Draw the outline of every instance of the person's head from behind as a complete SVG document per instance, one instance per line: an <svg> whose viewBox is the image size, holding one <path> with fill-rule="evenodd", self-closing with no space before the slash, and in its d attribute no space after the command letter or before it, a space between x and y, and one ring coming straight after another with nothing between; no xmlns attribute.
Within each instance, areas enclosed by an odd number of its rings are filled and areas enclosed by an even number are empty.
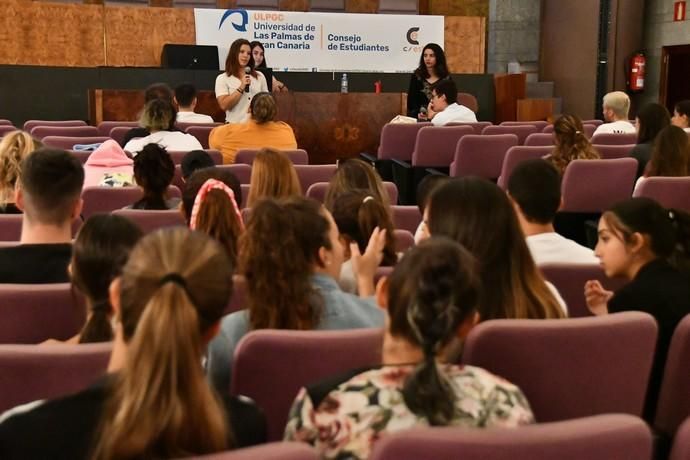
<svg viewBox="0 0 690 460"><path fill-rule="evenodd" d="M41 142L33 138L29 133L22 131L14 131L4 135L0 141L0 206L13 201L14 199L14 189L21 172L21 162L27 155L43 146Z"/></svg>
<svg viewBox="0 0 690 460"><path fill-rule="evenodd" d="M197 104L197 91L194 85L190 83L185 83L180 85L175 88L175 94L174 99L180 109L184 109L192 112Z"/></svg>
<svg viewBox="0 0 690 460"><path fill-rule="evenodd" d="M556 166L559 171L563 172L569 163L576 159L596 159L600 157L586 136L582 122L579 117L572 115L561 115L554 123L554 139L555 147L551 155L551 162Z"/></svg>
<svg viewBox="0 0 690 460"><path fill-rule="evenodd" d="M82 201L80 197L84 180L84 170L79 160L68 152L54 149L39 149L30 154L22 161L19 181L15 193L15 200L19 208L23 210L25 224L59 227L70 226L73 220L81 214Z"/></svg>
<svg viewBox="0 0 690 460"><path fill-rule="evenodd" d="M672 119L672 123L676 126L681 128L686 129L690 127L690 99L684 100L677 102L674 107L674 111Z"/></svg>
<svg viewBox="0 0 690 460"><path fill-rule="evenodd" d="M170 130L174 124L176 116L175 110L171 102L161 99L154 99L146 104L143 111L139 122L141 126L153 133L156 132Z"/></svg>
<svg viewBox="0 0 690 460"><path fill-rule="evenodd" d="M252 165L252 170L250 180L250 188L247 203L247 207L253 207L258 200L264 198L279 198L302 195L301 187L298 176L293 164L286 155L274 149L266 148L262 148L258 153Z"/></svg>
<svg viewBox="0 0 690 460"><path fill-rule="evenodd" d="M239 205L242 201L242 192L239 179L230 171L222 168L204 168L194 172L188 179L182 194L182 209L187 225L191 224L190 223L193 206L199 191L204 183L211 179L219 180L232 190L236 201Z"/></svg>
<svg viewBox="0 0 690 460"><path fill-rule="evenodd" d="M652 143L661 130L670 125L671 121L670 115L668 111L663 105L656 103L647 103L637 114L636 121L638 132L637 144Z"/></svg>
<svg viewBox="0 0 690 460"><path fill-rule="evenodd" d="M386 243L383 250L382 266L393 266L397 261L395 246L394 225L387 209L383 204L370 195L368 191L359 190L345 193L337 197L332 210L332 214L345 245L346 256L350 256L349 249L350 243L356 243L361 254L365 252L371 236L377 227L386 230Z"/></svg>
<svg viewBox="0 0 690 460"><path fill-rule="evenodd" d="M134 177L137 184L143 189L144 195L135 207L145 209L157 209L162 210L167 209L166 200L167 187L171 184L174 174L175 166L170 156L165 149L157 144L151 143L146 145L134 158L133 167Z"/></svg>
<svg viewBox="0 0 690 460"><path fill-rule="evenodd" d="M418 184L416 194L417 206L422 216L432 194L439 186L452 179L450 177L442 174L429 174L422 179Z"/></svg>
<svg viewBox="0 0 690 460"><path fill-rule="evenodd" d="M637 197L618 203L602 215L598 228L599 237L594 254L599 257L607 277L623 276L631 280L639 268L648 262L658 258L667 260L679 268L687 271L689 267L690 251L690 215L682 211L665 208L654 200L644 197Z"/></svg>
<svg viewBox="0 0 690 460"><path fill-rule="evenodd" d="M448 106L457 102L457 95L458 91L455 82L450 78L440 80L433 85L431 91L431 97L430 102L432 103L432 107L435 112L440 112L446 109Z"/></svg>
<svg viewBox="0 0 690 460"><path fill-rule="evenodd" d="M539 159L533 159L522 162L515 168L508 181L507 189L522 227L525 229L525 224L552 225L561 203L561 178L557 169L545 160Z"/></svg>
<svg viewBox="0 0 690 460"><path fill-rule="evenodd" d="M254 68L254 61L252 55L250 42L245 39L241 38L235 40L231 45L226 60L225 67L225 71L228 76L234 76L240 78L245 72L245 68L248 67L252 69Z"/></svg>
<svg viewBox="0 0 690 460"><path fill-rule="evenodd" d="M686 132L682 129L674 125L670 125L660 131L655 140L651 158L646 173L647 176L688 176L690 173L690 141Z"/></svg>
<svg viewBox="0 0 690 460"><path fill-rule="evenodd" d="M111 299L118 323L114 346L125 354L124 362L115 377L103 408L93 458L171 458L219 451L227 448L227 430L224 414L205 378L202 366L202 355L207 344L217 332L220 320L232 292L232 270L223 249L207 235L178 227L158 231L145 236L133 249L120 277L111 285Z"/></svg>
<svg viewBox="0 0 690 460"><path fill-rule="evenodd" d="M209 154L203 150L194 150L189 152L182 158L180 166L183 180L187 181L192 174L196 171L205 168L210 168L215 167L215 163Z"/></svg>
<svg viewBox="0 0 690 460"><path fill-rule="evenodd" d="M337 197L346 192L357 190L365 190L378 201L382 203L388 209L390 205L390 200L387 192L380 177L372 165L359 159L347 159L339 162L337 170L331 179L326 193L324 202L326 207L331 211Z"/></svg>
<svg viewBox="0 0 690 460"><path fill-rule="evenodd" d="M145 89L144 98L145 104L151 101L156 99L165 100L171 103L173 102L173 92L167 84L163 83L156 83L149 86Z"/></svg>
<svg viewBox="0 0 690 460"><path fill-rule="evenodd" d="M273 95L267 92L260 92L253 97L250 103L250 111L252 120L261 125L271 121L274 121L277 113L277 106Z"/></svg>
<svg viewBox="0 0 690 460"><path fill-rule="evenodd" d="M506 194L497 185L474 176L452 180L442 185L434 192L426 209L426 220L432 237L443 236L453 239L469 250L478 260L482 284L480 299L480 315L482 320L501 318L550 318L563 316L562 310L544 282L533 261L512 206Z"/></svg>
<svg viewBox="0 0 690 460"><path fill-rule="evenodd" d="M445 54L442 48L437 43L429 43L424 46L421 54L417 71L416 72L418 76L425 78L430 78L430 70L433 70L438 78L444 78L449 74L447 66Z"/></svg>
<svg viewBox="0 0 690 460"><path fill-rule="evenodd" d="M625 92L619 91L615 91L606 94L603 98L603 113L605 121L609 122L622 121L627 121L630 105L630 98Z"/></svg>
<svg viewBox="0 0 690 460"><path fill-rule="evenodd" d="M330 213L316 201L300 197L293 197L280 200L267 199L259 201L253 208L240 244L240 270L247 280L247 295L251 329L269 328L310 330L318 325L323 307L312 286L311 277L316 273L338 279L344 258L344 251L339 239L338 229Z"/></svg>
<svg viewBox="0 0 690 460"><path fill-rule="evenodd" d="M474 257L458 243L446 238L434 237L423 242L408 251L387 279L382 280L377 287L377 296L379 304L386 309L388 318L386 335L398 340L402 340L422 352L424 357L405 383L402 393L406 406L414 413L427 419L432 426L447 425L455 416L455 392L437 367L437 359L444 360L446 350L458 339L464 338L476 321L475 314L479 298L480 282Z"/></svg>
<svg viewBox="0 0 690 460"><path fill-rule="evenodd" d="M265 52L264 47L262 43L258 41L254 41L250 42L251 54L256 68L263 68L267 67L267 64L265 56Z"/></svg>
<svg viewBox="0 0 690 460"><path fill-rule="evenodd" d="M142 236L141 230L129 220L121 216L110 214L98 214L89 218L80 229L73 245L72 256L69 269L72 283L81 294L85 297L89 311L87 321L80 333L79 343L105 342L113 339L111 320L113 313L109 297L109 287L113 279L119 276L131 250Z"/></svg>

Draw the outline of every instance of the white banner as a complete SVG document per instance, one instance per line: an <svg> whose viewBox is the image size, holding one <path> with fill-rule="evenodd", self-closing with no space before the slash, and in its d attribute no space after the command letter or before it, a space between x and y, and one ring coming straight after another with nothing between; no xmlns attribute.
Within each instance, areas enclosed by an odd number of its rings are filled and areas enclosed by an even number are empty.
<svg viewBox="0 0 690 460"><path fill-rule="evenodd" d="M417 67L423 46L433 41L443 47L444 39L444 16L328 13L313 13L278 11L195 9L196 44L201 45L217 45L219 49L219 62L222 70L231 43L238 38L262 42L268 66L281 71L411 72Z"/></svg>

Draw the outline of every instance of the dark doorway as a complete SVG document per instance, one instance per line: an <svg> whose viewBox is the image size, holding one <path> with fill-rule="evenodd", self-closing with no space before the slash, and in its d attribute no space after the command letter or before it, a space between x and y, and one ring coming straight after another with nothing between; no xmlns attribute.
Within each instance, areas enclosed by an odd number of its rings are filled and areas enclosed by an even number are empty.
<svg viewBox="0 0 690 460"><path fill-rule="evenodd" d="M674 105L681 100L690 99L690 65L690 45L679 45L677 46L667 46L662 48L662 59L660 85L660 103L666 106L672 114Z"/></svg>

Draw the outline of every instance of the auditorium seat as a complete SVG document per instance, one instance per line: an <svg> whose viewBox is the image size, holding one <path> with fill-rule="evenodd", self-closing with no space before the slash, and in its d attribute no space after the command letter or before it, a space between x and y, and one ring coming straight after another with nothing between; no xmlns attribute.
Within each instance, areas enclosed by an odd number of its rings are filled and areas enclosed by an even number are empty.
<svg viewBox="0 0 690 460"><path fill-rule="evenodd" d="M307 189L306 196L325 204L325 197L329 187L329 182L318 182L313 184ZM393 205L397 203L398 193L396 185L391 182L384 181L383 186L388 194L389 202Z"/></svg>
<svg viewBox="0 0 690 460"><path fill-rule="evenodd" d="M15 131L16 131L20 128L18 128L12 125L0 125L0 138L4 136L6 134Z"/></svg>
<svg viewBox="0 0 690 460"><path fill-rule="evenodd" d="M546 121L538 120L536 121L505 121L500 123L501 126L510 126L531 125L537 127L537 133L541 133L544 128L550 124Z"/></svg>
<svg viewBox="0 0 690 460"><path fill-rule="evenodd" d="M499 177L506 152L518 144L518 138L515 134L483 135L473 135L464 135L457 144L453 161L450 166L450 176L454 177L469 176L477 176L491 180L495 180Z"/></svg>
<svg viewBox="0 0 690 460"><path fill-rule="evenodd" d="M315 450L305 443L297 442L274 442L252 447L236 449L229 451L199 456L190 457L189 460L256 460L260 459L267 460L316 460L319 458Z"/></svg>
<svg viewBox="0 0 690 460"><path fill-rule="evenodd" d="M482 135L509 134L515 134L518 138L518 145L523 145L528 135L538 132L536 127L532 125L511 126L501 125L495 126L488 126L482 130Z"/></svg>
<svg viewBox="0 0 690 460"><path fill-rule="evenodd" d="M7 119L0 119L0 126L14 126L12 121L11 121Z"/></svg>
<svg viewBox="0 0 690 460"><path fill-rule="evenodd" d="M378 13L381 14L408 14L415 15L419 13L418 0L379 0Z"/></svg>
<svg viewBox="0 0 690 460"><path fill-rule="evenodd" d="M209 135L211 130L215 128L215 125L194 125L189 127L185 131L186 133L194 136L201 144L203 149L209 149Z"/></svg>
<svg viewBox="0 0 690 460"><path fill-rule="evenodd" d="M309 159L307 151L303 149L292 149L290 150L279 150L288 157L293 164L298 165L309 165ZM238 163L252 165L256 156L260 150L258 149L241 149L236 152L235 163Z"/></svg>
<svg viewBox="0 0 690 460"><path fill-rule="evenodd" d="M325 165L294 165L301 185L303 193L306 193L309 187L313 184L319 182L329 182L331 178L335 173L337 169L337 164L327 164Z"/></svg>
<svg viewBox="0 0 690 460"><path fill-rule="evenodd" d="M9 241L18 242L21 237L22 224L23 218L23 214L0 214L0 241ZM82 220L78 217L73 221L72 228L72 236L75 237L82 224Z"/></svg>
<svg viewBox="0 0 690 460"><path fill-rule="evenodd" d="M175 125L178 129L182 131L186 131L186 129L193 126L210 127L214 127L222 125L223 123L214 122L212 123L204 123L184 122L176 122Z"/></svg>
<svg viewBox="0 0 690 460"><path fill-rule="evenodd" d="M422 220L422 216L417 206L393 205L392 207L393 217L393 221L395 228L409 231L414 235L418 227Z"/></svg>
<svg viewBox="0 0 690 460"><path fill-rule="evenodd" d="M264 411L267 417L269 442L282 439L289 410L300 388L360 367L374 366L381 363L381 352L383 333L382 329L359 329L357 330L329 331L262 330L252 331L241 339L235 351L230 390L232 395L244 395L254 400Z"/></svg>
<svg viewBox="0 0 690 460"><path fill-rule="evenodd" d="M479 108L478 102L475 96L471 94L467 93L459 92L457 95L457 103L466 107L476 114L478 112Z"/></svg>
<svg viewBox="0 0 690 460"><path fill-rule="evenodd" d="M510 148L506 153L502 166L501 174L498 180L498 186L505 190L510 176L515 168L520 162L532 159L539 159L552 152L553 146L516 146Z"/></svg>
<svg viewBox="0 0 690 460"><path fill-rule="evenodd" d="M250 189L250 184L246 184L242 183L241 185L241 189L242 197L241 203L239 203L240 208L244 214L246 206Z"/></svg>
<svg viewBox="0 0 690 460"><path fill-rule="evenodd" d="M27 120L23 126L23 130L30 133L35 127L40 126L53 126L70 127L87 126L86 122L79 120Z"/></svg>
<svg viewBox="0 0 690 460"><path fill-rule="evenodd" d="M185 218L179 209L163 210L145 210L123 209L113 210L112 214L119 215L128 219L134 223L141 229L143 233L150 233L158 229L177 226L186 226Z"/></svg>
<svg viewBox="0 0 690 460"><path fill-rule="evenodd" d="M67 344L56 346L18 345L0 345L0 413L18 405L40 400L58 398L85 389L106 373L112 347L112 343L98 343L96 344ZM46 321L46 318L36 318L37 321Z"/></svg>
<svg viewBox="0 0 690 460"><path fill-rule="evenodd" d="M593 136L590 140L592 144L609 145L628 145L637 143L637 133L600 133Z"/></svg>
<svg viewBox="0 0 690 460"><path fill-rule="evenodd" d="M375 443L370 460L412 460L423 459L502 460L524 459L540 460L652 460L652 434L644 422L637 417L623 414L606 414L563 421L510 428L465 429L457 427L420 428L403 431L383 437Z"/></svg>
<svg viewBox="0 0 690 460"><path fill-rule="evenodd" d="M552 133L543 133L539 132L528 135L524 143L524 146L549 146L554 147L554 138Z"/></svg>
<svg viewBox="0 0 690 460"><path fill-rule="evenodd" d="M591 119L589 120L582 120L582 123L585 124L590 124L595 126L596 128L604 123L602 120L596 119Z"/></svg>
<svg viewBox="0 0 690 460"><path fill-rule="evenodd" d="M177 165L181 164L183 158L190 151L178 151L172 150L168 152L172 159L174 164ZM222 164L222 154L217 150L207 148L203 150L205 150L209 155L212 159L216 165Z"/></svg>
<svg viewBox="0 0 690 460"><path fill-rule="evenodd" d="M552 124L550 124L546 126L541 130L541 133L550 134L552 134L554 131L554 125Z"/></svg>
<svg viewBox="0 0 690 460"><path fill-rule="evenodd" d="M360 158L373 164L383 180L393 180L392 165L391 160L396 159L406 161L411 161L418 132L422 127L433 126L429 121L422 123L389 123L383 126L380 136L379 146L376 155L368 153L361 153Z"/></svg>
<svg viewBox="0 0 690 460"><path fill-rule="evenodd" d="M567 166L563 176L562 187L562 198L563 202L559 212L595 213L601 213L620 201L630 198L635 181L638 164L634 158L621 158L608 160L574 160Z"/></svg>
<svg viewBox="0 0 690 460"><path fill-rule="evenodd" d="M115 210L123 208L132 204L143 196L143 191L138 187L85 187L81 194L83 202L82 217L86 220L92 215L98 213L109 213ZM181 190L174 186L169 186L168 191L169 198L181 198Z"/></svg>
<svg viewBox="0 0 690 460"><path fill-rule="evenodd" d="M403 253L415 245L414 234L408 230L400 229L394 229L395 247L395 251L398 253Z"/></svg>
<svg viewBox="0 0 690 460"><path fill-rule="evenodd" d="M229 171L234 174L241 184L249 184L251 177L251 166L246 164L229 164L225 165L218 165L217 168Z"/></svg>
<svg viewBox="0 0 690 460"><path fill-rule="evenodd" d="M588 318L533 320L492 320L480 323L471 330L465 342L462 357L462 364L481 367L512 382L522 389L534 413L536 420L543 423L606 413L625 413L641 417L657 339L657 325L653 316L640 312L626 312Z"/></svg>
<svg viewBox="0 0 690 460"><path fill-rule="evenodd" d="M73 147L78 144L84 145L93 144L99 144L111 139L109 137L105 136L82 137L62 136L47 136L42 139L42 143L47 147L56 148L66 150L73 150Z"/></svg>
<svg viewBox="0 0 690 460"><path fill-rule="evenodd" d="M117 143L123 146L123 141L126 135L134 127L126 126L116 126L111 129L109 134L110 138L114 139Z"/></svg>
<svg viewBox="0 0 690 460"><path fill-rule="evenodd" d="M604 145L594 144L593 147L599 154L602 159L608 159L625 158L630 156L630 153L635 146L635 144L623 145Z"/></svg>
<svg viewBox="0 0 690 460"><path fill-rule="evenodd" d="M690 177L650 177L643 180L634 192L632 196L639 197L648 197L655 200L665 207L679 209L690 213Z"/></svg>
<svg viewBox="0 0 690 460"><path fill-rule="evenodd" d="M233 277L233 292L228 304L224 312L225 315L247 308L246 301L246 280L243 275L234 274Z"/></svg>
<svg viewBox="0 0 690 460"><path fill-rule="evenodd" d="M595 130L596 130L597 126L590 124L583 124L583 128L587 139L591 139Z"/></svg>
<svg viewBox="0 0 690 460"><path fill-rule="evenodd" d="M490 122L482 121L476 122L450 122L444 126L469 126L473 128L474 134L481 135L483 130L488 126L494 125Z"/></svg>
<svg viewBox="0 0 690 460"><path fill-rule="evenodd" d="M139 121L104 121L100 123L97 126L100 136L109 136L112 129L116 127L124 127L133 128L139 126Z"/></svg>
<svg viewBox="0 0 690 460"><path fill-rule="evenodd" d="M98 136L98 128L91 126L44 126L40 125L35 127L30 131L31 135L37 139L41 140L46 137L51 136L76 137L81 137L85 138Z"/></svg>
<svg viewBox="0 0 690 460"><path fill-rule="evenodd" d="M690 459L690 418L687 418L682 424L676 433L673 443L673 447L670 455L669 460L686 460Z"/></svg>

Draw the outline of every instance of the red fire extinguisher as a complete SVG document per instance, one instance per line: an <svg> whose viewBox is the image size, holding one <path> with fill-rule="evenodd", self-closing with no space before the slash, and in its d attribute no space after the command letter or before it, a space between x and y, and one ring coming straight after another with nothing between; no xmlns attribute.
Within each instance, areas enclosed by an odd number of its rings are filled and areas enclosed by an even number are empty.
<svg viewBox="0 0 690 460"><path fill-rule="evenodd" d="M628 84L628 89L632 92L640 92L644 90L645 67L646 63L646 58L642 52L635 52L629 60L629 67L627 76Z"/></svg>

